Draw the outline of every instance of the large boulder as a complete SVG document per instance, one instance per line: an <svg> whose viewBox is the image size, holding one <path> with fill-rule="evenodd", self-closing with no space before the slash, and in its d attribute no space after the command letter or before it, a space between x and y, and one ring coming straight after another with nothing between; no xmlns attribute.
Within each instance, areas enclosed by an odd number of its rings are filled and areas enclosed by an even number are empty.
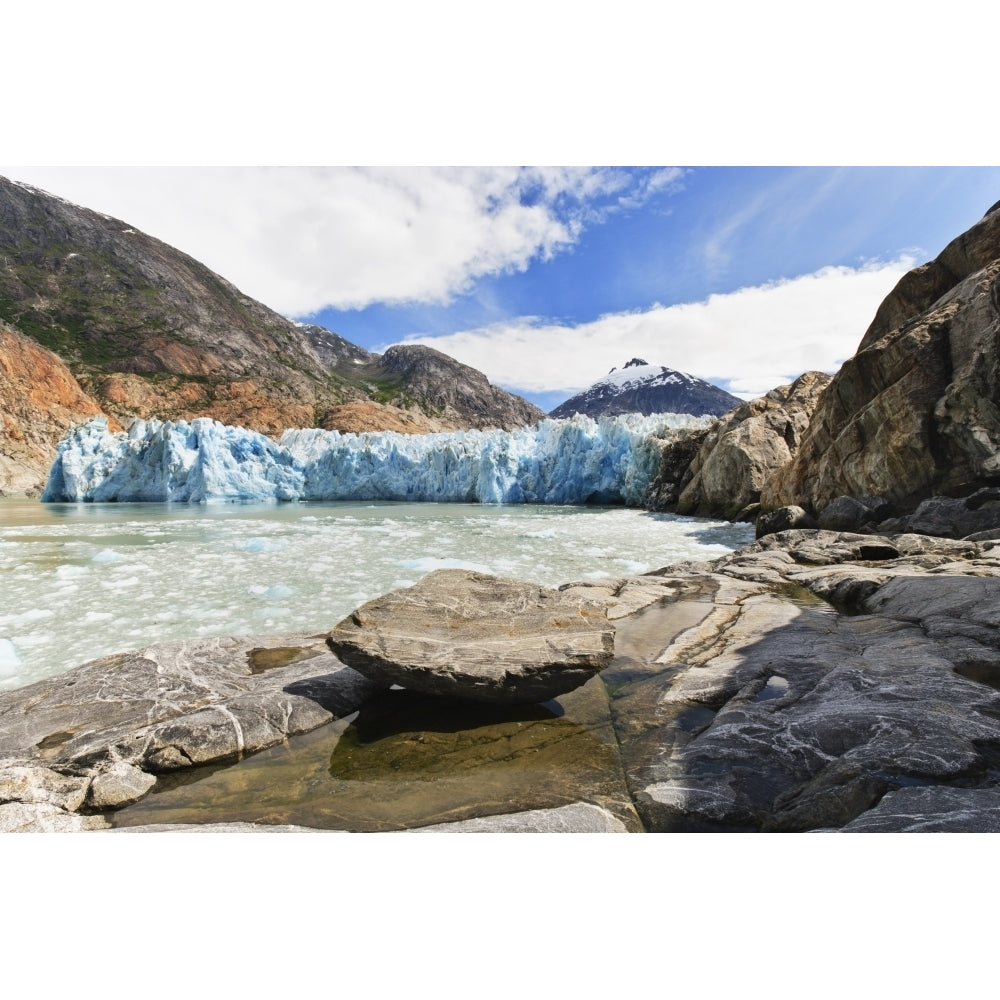
<svg viewBox="0 0 1000 1000"><path fill-rule="evenodd" d="M734 518L747 506L761 500L762 491L792 460L820 397L831 376L817 372L807 372L791 384L776 388L761 398L744 403L723 417L709 432L691 466L677 505L678 512L696 516Z"/></svg>
<svg viewBox="0 0 1000 1000"><path fill-rule="evenodd" d="M822 530L856 532L864 529L872 530L874 526L888 518L891 512L890 506L882 497L858 497L840 496L827 505L818 515L818 525Z"/></svg>
<svg viewBox="0 0 1000 1000"><path fill-rule="evenodd" d="M581 685L612 661L615 633L603 606L587 602L574 595L521 582L463 570L441 570L430 574L415 586L388 594L369 602L341 622L326 640L339 659L374 681L426 693L510 704L546 701Z"/></svg>
<svg viewBox="0 0 1000 1000"><path fill-rule="evenodd" d="M844 364L823 395L796 455L779 476L771 477L760 498L766 508L793 503L819 511L839 495L859 496L876 494L904 510L935 494L962 496L1000 481L1000 354L997 347L1000 311L1000 209L994 207L985 218L947 246L937 259L905 276L879 309L856 354Z"/></svg>
<svg viewBox="0 0 1000 1000"><path fill-rule="evenodd" d="M922 501L911 515L901 519L901 527L910 532L952 538L1000 538L1000 499L995 488L984 488L966 498L932 497Z"/></svg>

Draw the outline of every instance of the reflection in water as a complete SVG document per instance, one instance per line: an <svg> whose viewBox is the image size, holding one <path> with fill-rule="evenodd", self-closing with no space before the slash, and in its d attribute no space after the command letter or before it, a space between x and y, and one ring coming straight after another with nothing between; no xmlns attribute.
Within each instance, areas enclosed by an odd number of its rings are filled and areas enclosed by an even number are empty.
<svg viewBox="0 0 1000 1000"><path fill-rule="evenodd" d="M556 807L581 800L604 806L631 830L642 829L625 782L619 738L636 774L661 763L672 747L684 745L712 723L716 712L699 705L662 703L662 694L679 668L655 662L666 645L683 630L699 624L712 607L712 587L690 587L676 601L661 602L617 623L616 658L607 669L574 691L540 705L498 707L392 689L372 699L354 715L229 766L193 769L185 774L160 779L154 794L108 818L117 826L163 823L251 822L358 831L394 830L490 815Z"/></svg>
<svg viewBox="0 0 1000 1000"><path fill-rule="evenodd" d="M289 741L232 766L160 782L153 795L111 817L116 825L243 821L365 831L389 830L587 801L606 807L632 830L640 828L624 785L604 687L597 677L584 686L547 704L501 708L392 690L370 701L356 716Z"/></svg>

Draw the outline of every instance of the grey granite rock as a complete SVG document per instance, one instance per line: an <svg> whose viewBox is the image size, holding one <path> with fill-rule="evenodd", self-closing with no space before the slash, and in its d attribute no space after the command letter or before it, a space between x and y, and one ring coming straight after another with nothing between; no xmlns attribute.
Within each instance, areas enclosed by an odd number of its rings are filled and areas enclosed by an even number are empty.
<svg viewBox="0 0 1000 1000"><path fill-rule="evenodd" d="M981 780L990 762L980 747L1000 740L1000 692L958 675L940 643L927 637L918 625L872 616L849 618L787 605L776 598L763 596L745 600L738 615L702 654L677 664L676 673L647 681L645 730L628 733L619 721L625 712L634 717L641 690L618 692L622 707L616 715L630 784L643 821L651 830L718 829L800 830L845 824L873 805L883 793L915 779L942 782ZM660 662L671 663L670 649Z"/></svg>
<svg viewBox="0 0 1000 1000"><path fill-rule="evenodd" d="M200 639L170 643L98 659L67 673L15 691L0 694L0 755L20 755L47 765L91 767L122 760L151 771L243 755L352 711L377 687L334 659L319 636Z"/></svg>
<svg viewBox="0 0 1000 1000"><path fill-rule="evenodd" d="M996 337L1000 300L1000 212L994 208L979 222L949 244L936 259L908 273L884 301L854 356L844 363L817 404L792 460L762 486L761 502L772 507L792 503L819 510L839 495L877 494L904 510L935 494L959 495L996 484L1000 473L1000 381Z"/></svg>
<svg viewBox="0 0 1000 1000"><path fill-rule="evenodd" d="M402 832L411 833L623 833L628 832L625 826L607 810L593 804L581 802L555 808L479 817L463 821L412 828Z"/></svg>
<svg viewBox="0 0 1000 1000"><path fill-rule="evenodd" d="M116 761L109 765L106 770L101 770L93 777L88 790L86 803L89 809L96 811L117 809L140 799L151 790L156 783L156 777L137 768L123 761Z"/></svg>
<svg viewBox="0 0 1000 1000"><path fill-rule="evenodd" d="M614 646L614 630L603 605L584 601L572 594L465 570L441 570L427 575L419 584L370 601L341 622L328 636L327 643L340 659L364 675L387 686L393 684L424 693L510 704L542 702L578 687L610 663Z"/></svg>
<svg viewBox="0 0 1000 1000"><path fill-rule="evenodd" d="M863 813L842 828L844 832L965 832L1000 833L1000 788L955 788L937 786L933 787L908 787L889 792L871 809Z"/></svg>
<svg viewBox="0 0 1000 1000"><path fill-rule="evenodd" d="M818 517L818 526L824 530L858 532L862 527L873 525L885 520L890 514L890 506L883 498L868 496L858 498L840 495L823 508Z"/></svg>
<svg viewBox="0 0 1000 1000"><path fill-rule="evenodd" d="M67 813L115 809L141 798L155 785L155 774L199 764L234 760L352 712L379 687L335 659L319 636L196 639L154 646L93 661L67 673L0 696L0 802L20 803L19 824L33 808L42 829L54 828L49 807Z"/></svg>
<svg viewBox="0 0 1000 1000"><path fill-rule="evenodd" d="M756 534L758 538L783 531L798 528L817 528L817 521L800 506L790 505L759 515L756 522Z"/></svg>
<svg viewBox="0 0 1000 1000"><path fill-rule="evenodd" d="M66 811L54 805L42 803L11 802L0 804L0 832L5 833L27 832L32 833L47 833L76 832L108 829L109 825L105 819L98 815L88 816Z"/></svg>
<svg viewBox="0 0 1000 1000"><path fill-rule="evenodd" d="M905 828L904 820L877 818L880 800L889 805L913 785L926 785L949 795L1000 787L995 768L1000 752L1000 563L993 546L913 535L884 538L839 532L797 530L771 535L702 569L718 587L710 614L673 638L655 661L660 672L649 671L612 690L612 713L633 798L648 830L808 830L880 822L886 829ZM967 796L965 817L940 819L956 828L989 828L989 815L976 820L972 804L989 797ZM838 597L863 614L845 616L814 596ZM688 587L697 567L689 566L683 578Z"/></svg>
<svg viewBox="0 0 1000 1000"><path fill-rule="evenodd" d="M932 497L921 502L913 513L902 520L906 530L915 533L962 539L972 536L995 537L1000 530L1000 501L995 499L993 490L985 488L966 498Z"/></svg>
<svg viewBox="0 0 1000 1000"><path fill-rule="evenodd" d="M781 478L782 471L792 460L810 423L811 415L830 380L830 376L819 372L807 372L790 385L780 386L760 398L742 404L724 416L710 430L684 478L677 506L680 513L709 517L734 517L745 507L760 500L764 488L769 481ZM767 502L768 509L778 507L793 501Z"/></svg>

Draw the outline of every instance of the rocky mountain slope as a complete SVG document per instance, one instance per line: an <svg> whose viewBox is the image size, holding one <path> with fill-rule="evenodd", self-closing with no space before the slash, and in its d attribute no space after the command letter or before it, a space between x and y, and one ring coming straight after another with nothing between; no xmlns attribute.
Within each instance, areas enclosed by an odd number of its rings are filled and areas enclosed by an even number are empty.
<svg viewBox="0 0 1000 1000"><path fill-rule="evenodd" d="M593 417L637 412L646 415L665 412L720 416L739 405L741 400L712 384L664 366L652 365L639 358L632 358L621 370L613 369L583 392L572 397L551 412L550 416L555 418L570 417L577 413Z"/></svg>
<svg viewBox="0 0 1000 1000"><path fill-rule="evenodd" d="M75 378L58 357L0 320L0 465L0 493L21 493L36 489L45 479L53 460L52 441L59 439L72 424L85 420L101 412L99 404L83 391Z"/></svg>
<svg viewBox="0 0 1000 1000"><path fill-rule="evenodd" d="M122 222L0 177L0 321L57 355L95 405L125 425L135 418L187 419L206 416L273 435L289 427L323 426L329 429L392 429L409 431L524 426L545 416L537 407L490 385L482 374L426 347L400 346L379 357L320 327L294 323L247 296L194 259ZM16 375L44 404L45 384L27 368ZM18 400L0 398L6 413ZM11 453L4 438L0 453Z"/></svg>

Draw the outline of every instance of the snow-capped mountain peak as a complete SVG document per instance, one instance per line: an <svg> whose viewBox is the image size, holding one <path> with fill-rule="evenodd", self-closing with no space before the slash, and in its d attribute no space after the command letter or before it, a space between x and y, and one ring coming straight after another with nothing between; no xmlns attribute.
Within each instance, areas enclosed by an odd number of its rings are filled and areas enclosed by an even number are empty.
<svg viewBox="0 0 1000 1000"><path fill-rule="evenodd" d="M645 414L669 412L719 416L739 404L740 400L714 385L689 374L660 365L652 365L642 358L633 358L620 369L614 368L584 391L571 398L551 412L551 416L559 418L579 413L594 417L634 412Z"/></svg>

